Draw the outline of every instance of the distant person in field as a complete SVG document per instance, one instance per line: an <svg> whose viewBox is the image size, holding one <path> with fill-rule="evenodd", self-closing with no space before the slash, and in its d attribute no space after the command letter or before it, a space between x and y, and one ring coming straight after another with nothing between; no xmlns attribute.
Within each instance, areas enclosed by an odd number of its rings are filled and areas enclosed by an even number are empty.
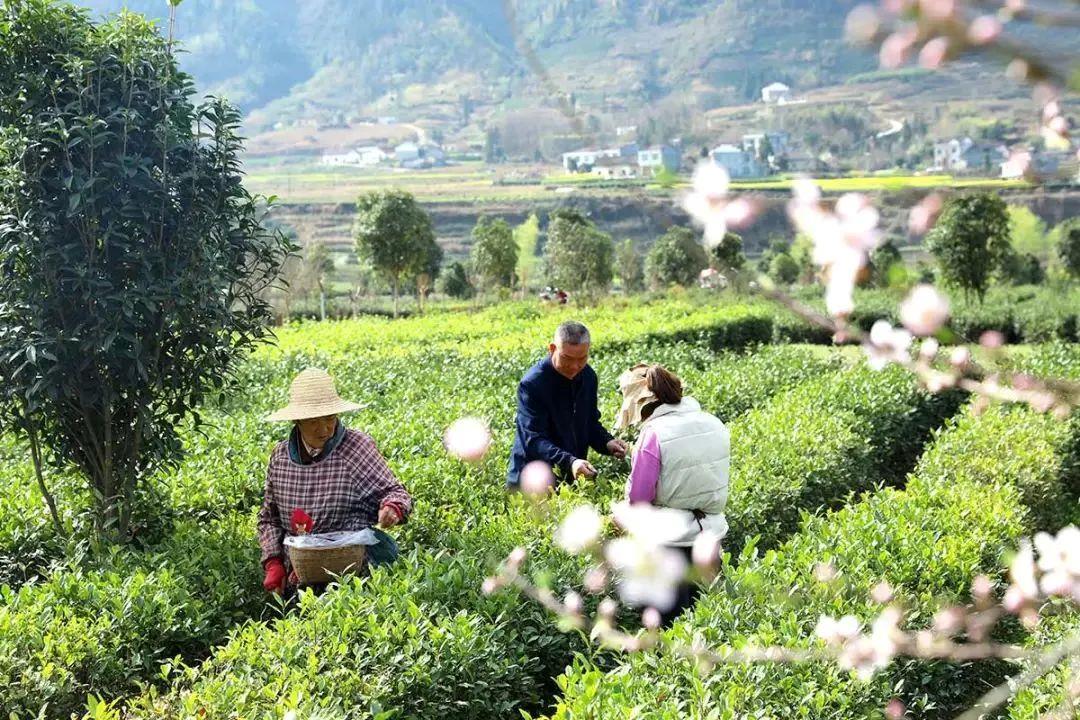
<svg viewBox="0 0 1080 720"><path fill-rule="evenodd" d="M640 364L623 373L619 381L624 400L616 424L617 428L640 426L640 433L632 454L631 473L626 486L626 499L631 504L643 503L681 511L683 532L665 543L684 553L689 562L692 544L702 532L709 531L721 540L728 532L725 510L729 490L730 436L724 422L704 411L695 399L684 395L681 379L662 366ZM666 623L692 604L697 593L697 588L685 582L680 588L675 606L663 615Z"/></svg>
<svg viewBox="0 0 1080 720"><path fill-rule="evenodd" d="M548 355L533 366L519 383L517 398L516 433L510 461L507 485L513 489L519 488L521 472L528 463L539 460L549 464L562 480L568 481L580 476L593 477L598 473L586 457L590 448L601 454L624 458L628 448L625 442L614 437L601 425L597 401L598 378L588 363L591 340L588 329L579 322L567 321L559 326L548 349Z"/></svg>
<svg viewBox="0 0 1080 720"><path fill-rule="evenodd" d="M270 592L284 593L297 585L283 543L285 536L373 528L380 542L368 549L369 562L376 565L391 562L397 557L397 547L392 538L375 527L389 528L406 521L412 509L412 498L396 478L370 436L358 430L347 428L339 418L341 413L357 410L362 406L340 399L330 375L319 369L306 369L292 381L289 404L268 417L270 422L291 421L293 425L288 437L277 445L270 458L262 504L258 517L258 530L265 589Z"/></svg>

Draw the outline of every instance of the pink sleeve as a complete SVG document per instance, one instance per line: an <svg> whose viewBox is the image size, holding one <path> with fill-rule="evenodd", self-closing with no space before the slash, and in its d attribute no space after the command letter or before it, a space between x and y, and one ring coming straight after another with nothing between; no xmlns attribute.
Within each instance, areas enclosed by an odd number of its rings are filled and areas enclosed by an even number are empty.
<svg viewBox="0 0 1080 720"><path fill-rule="evenodd" d="M641 436L634 454L630 478L629 503L654 503L656 496L656 490L661 468L660 446L658 436L650 429L645 429Z"/></svg>

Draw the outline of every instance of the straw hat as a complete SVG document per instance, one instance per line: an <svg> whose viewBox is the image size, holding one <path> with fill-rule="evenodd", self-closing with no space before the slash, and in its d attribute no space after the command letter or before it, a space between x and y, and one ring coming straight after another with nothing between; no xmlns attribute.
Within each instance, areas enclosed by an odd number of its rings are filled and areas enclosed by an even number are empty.
<svg viewBox="0 0 1080 720"><path fill-rule="evenodd" d="M268 416L266 420L270 422L303 420L328 416L361 409L362 405L344 400L337 394L333 378L324 369L310 368L301 372L291 383L289 404Z"/></svg>
<svg viewBox="0 0 1080 720"><path fill-rule="evenodd" d="M648 388L646 373L649 367L647 364L639 364L620 375L619 384L623 397L623 402L617 417L616 428L622 429L642 422L641 414L644 407L648 404L658 400L654 393Z"/></svg>

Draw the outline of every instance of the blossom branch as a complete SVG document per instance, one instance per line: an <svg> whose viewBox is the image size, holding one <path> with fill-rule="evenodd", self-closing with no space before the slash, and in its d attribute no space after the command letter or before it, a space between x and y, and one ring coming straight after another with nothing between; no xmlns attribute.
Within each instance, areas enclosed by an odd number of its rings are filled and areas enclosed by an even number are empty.
<svg viewBox="0 0 1080 720"><path fill-rule="evenodd" d="M1049 648L1037 656L1033 665L1018 677L995 687L983 695L971 708L961 715L955 720L977 720L985 715L987 711L995 709L1009 700L1017 693L1029 687L1064 659L1080 652L1080 634L1076 634Z"/></svg>

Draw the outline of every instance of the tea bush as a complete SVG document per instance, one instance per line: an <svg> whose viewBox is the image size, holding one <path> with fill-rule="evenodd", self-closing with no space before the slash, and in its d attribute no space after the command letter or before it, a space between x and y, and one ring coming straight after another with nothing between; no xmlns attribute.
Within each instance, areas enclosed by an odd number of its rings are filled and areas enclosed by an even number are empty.
<svg viewBox="0 0 1080 720"><path fill-rule="evenodd" d="M873 617L878 610L868 598L868 589L885 579L906 607L908 622L922 625L942 602L965 597L972 577L981 571L999 575L1005 555L1027 533L1063 520L1062 509L1074 508L1080 475L1077 453L1080 427L1026 410L995 407L979 417L965 413L941 432L916 468L905 490L887 490L824 518L807 519L801 532L775 551L756 559L747 554L669 634L681 643L700 636L710 643L808 645L819 615ZM641 654L628 659L618 669L605 673L582 656L559 682L565 694L553 718L607 718L635 709L639 718L714 717L878 717L891 697L899 695L916 716L949 716L1008 671L1002 663L962 664L899 660L865 684L830 664L722 666L701 679L691 663L669 655ZM839 570L839 582L824 584L814 578L814 567L824 560ZM1080 375L1080 357L1073 353L1072 376Z"/></svg>
<svg viewBox="0 0 1080 720"><path fill-rule="evenodd" d="M950 326L964 340L975 342L984 331L991 330L1001 332L1009 343L1039 343L1060 340L1074 342L1080 339L1080 287L1061 288L1049 286L992 287L982 302L955 297L951 300L952 310ZM851 317L852 323L867 331L877 319L884 319L897 324L902 293L891 290L861 290L856 293L856 308ZM805 342L823 341L805 328L801 320L789 318L777 327L786 328L786 332L779 331L782 337ZM822 308L819 289L811 295L808 290L804 297L813 306Z"/></svg>
<svg viewBox="0 0 1080 720"><path fill-rule="evenodd" d="M248 626L199 668L191 668L164 695L151 691L129 705L125 712L134 717L178 717L204 709L211 716L232 711L247 716L269 712L283 695L299 689L295 702L304 713L352 707L356 717L369 717L362 709L378 707L397 710L404 717L508 717L520 709L535 711L551 693L550 678L562 671L574 651L586 649L577 635L562 635L535 605L519 602L509 595L483 599L476 588L496 561L516 545L529 546L535 567L544 569L543 582L562 587L578 582L584 563L551 550L549 525L513 502L508 511L497 510L505 498L488 499L486 488L467 483L468 476L461 483L474 504L466 512L464 496L436 506L412 531L414 540L423 534L426 547L442 547L448 556L420 550L408 558L409 573L418 565L430 568L415 579L418 590L393 590L393 597L382 597L381 580L347 586L311 607L310 614L268 627ZM900 389L911 380L895 373L875 374L862 367L806 382L788 395L800 395L808 385L831 384L871 391L869 403L852 399L850 426L865 429L874 415L895 412L916 416L921 394ZM798 408L811 414L810 420L785 413L787 395L779 395L768 406L732 420L732 429L750 454L765 457L778 451L793 422L819 427L821 418L836 414L821 401L819 388ZM599 482L565 489L555 501L557 512L585 499L602 505L621 492L621 477L617 474ZM828 467L856 486L853 476L844 473L844 451L854 452L845 459L852 464L869 446L861 440L835 450L807 443L798 450L812 457L830 453ZM402 650L378 628L417 628L404 645L425 658L425 663L387 664L387 658L402 656ZM377 604L379 624L345 622L349 634L340 637L338 614L360 602L360 609L345 613L366 613L367 603ZM804 510L817 510L817 500L785 497L776 507L804 502ZM452 583L427 577L433 563L441 574L461 580ZM740 430L741 424L760 412L769 419ZM470 681L445 687L445 677L455 675ZM430 489L433 499L453 491L444 486ZM469 655L459 649L480 642ZM320 648L317 661L307 648ZM754 496L768 503L766 490Z"/></svg>
<svg viewBox="0 0 1080 720"><path fill-rule="evenodd" d="M728 515L730 530L724 546L737 554L748 537L758 536L758 545L768 548L797 529L802 513L840 505L850 494L874 489L878 484L899 482L914 462L932 430L955 411L961 398L958 393L930 394L918 388L907 373L895 368L879 373L861 365L849 371L809 382L753 411L732 426L733 465Z"/></svg>
<svg viewBox="0 0 1080 720"><path fill-rule="evenodd" d="M563 586L579 577L582 565L550 549L550 526L506 498L502 479L513 430L514 388L525 368L541 356L556 323L569 315L581 316L593 331L603 417L610 419L619 403L615 382L618 372L638 361L662 362L683 375L689 390L732 426L746 464L745 515L737 492L732 495L732 526L757 524L773 544L794 529L800 513L838 504L850 493L897 480L889 464L910 465L930 427L949 414L954 398L929 398L898 374L843 369L845 353L798 346L761 348L749 354L713 352L718 340L735 347L776 330L776 312L756 304L711 307L682 300L643 306L608 305L584 311L511 304L469 315L440 314L392 323L375 319L299 326L282 330L278 347L261 349L239 374L243 392L206 407L213 426L205 436L185 433L189 455L176 471L162 477L161 518L145 533L150 549L91 555L19 589L6 589L0 632L0 706L31 716L48 702L47 716L79 710L90 691L114 698L138 692L128 710L132 717L186 717L203 706L215 716L250 716L288 706L342 708L359 717L392 709L404 716L492 717L544 707L570 657L586 647L576 635L557 633L543 611L505 596L483 599L476 589L495 563L517 544L531 547L536 566L550 569L540 580ZM260 421L284 400L292 375L312 363L335 374L341 394L369 405L347 422L372 434L418 502L414 517L397 534L406 554L392 569L305 603L300 613L270 624L248 621L265 610L252 528L270 450L287 430ZM461 415L478 415L492 421L494 448L485 463L473 469L447 457L440 444L443 428ZM603 505L621 493L626 464L604 459L599 480L564 490L554 502L558 512L581 500ZM18 512L43 521L46 514L40 509L0 508L0 529ZM157 672L164 658L193 663L210 654L209 662L197 667L179 664L170 678ZM28 534L48 540L47 523ZM20 470L17 482L27 489L33 478ZM138 686L173 682L165 691ZM151 615L177 629L155 627ZM785 470L790 461L810 474ZM17 444L3 450L21 458Z"/></svg>
<svg viewBox="0 0 1080 720"><path fill-rule="evenodd" d="M53 573L48 580L20 588L0 587L0 702L7 712L30 717L45 709L47 716L64 717L83 708L88 692L106 690L116 693L134 689L137 681L156 675L160 664L178 654L193 658L207 651L206 638L220 638L236 623L256 614L265 602L259 581L258 554L250 542L255 529L251 517L233 516L202 529L189 526L178 527L173 539L147 553L119 550L97 570L73 566Z"/></svg>
<svg viewBox="0 0 1080 720"><path fill-rule="evenodd" d="M10 660L0 685L0 704L25 715L47 706L49 713L68 713L81 707L90 691L112 696L128 694L137 683L155 680L158 663L177 654L189 662L200 658L238 622L258 615L264 606L250 515L260 500L267 456L284 431L259 419L283 400L292 374L313 361L327 366L336 374L342 394L372 403L354 422L375 436L397 472L420 500L415 517L400 533L404 547L443 548L417 551L409 563L454 575L440 564L452 560L462 580L435 600L465 613L476 600L477 587L492 565L517 544L544 537L547 531L517 513L498 523L506 503L502 476L512 431L514 387L522 372L539 355L527 347L496 352L479 339L463 352L433 352L414 342L384 356L382 346L362 347L359 339L322 347L314 357L301 350L266 349L243 370L242 380L251 391L206 409L213 426L206 435L185 434L189 455L176 471L161 480L166 492L162 512L173 525L160 531L164 542L145 554L132 550L102 557L92 553L77 566L62 568L48 578L10 593L0 633L0 648ZM835 364L834 354L811 348L769 348L755 355L717 355L701 343L661 343L655 337L617 352L598 342L595 365L608 380L603 397L606 418L618 404L613 379L620 370L642 358L665 363L685 374L690 387L701 387L706 405L731 418ZM528 643L507 635L499 653L525 658L514 683L532 683L536 692L506 694L505 703L535 706L551 694L551 681L571 655L569 637L553 632L546 618L536 610L512 624L513 633L530 633ZM444 427L461 414L481 414L494 420L496 448L483 468L469 469L444 455L439 441ZM598 497L610 497L620 491L626 467L608 462L608 480L592 487ZM219 544L212 528L243 518L243 531ZM152 631L148 617L164 618L176 632ZM193 595L207 575L229 579ZM471 615L473 624L492 623L493 614ZM42 608L49 608L56 622L43 622ZM32 480L23 472L19 479L25 488ZM339 324L338 332L349 332L348 322ZM127 605L146 611L128 614ZM259 632L259 623L242 632Z"/></svg>

